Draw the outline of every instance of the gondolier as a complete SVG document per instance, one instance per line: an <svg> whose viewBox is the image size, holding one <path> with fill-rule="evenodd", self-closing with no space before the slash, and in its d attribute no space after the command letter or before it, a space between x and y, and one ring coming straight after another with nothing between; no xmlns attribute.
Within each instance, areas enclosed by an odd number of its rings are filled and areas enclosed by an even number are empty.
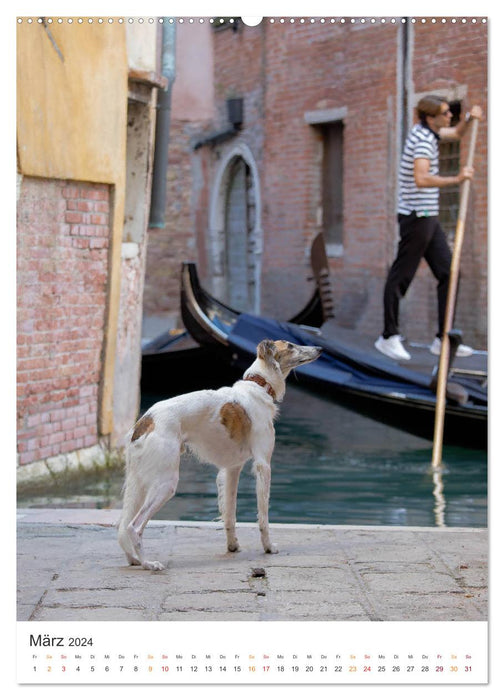
<svg viewBox="0 0 504 700"><path fill-rule="evenodd" d="M399 332L399 303L409 287L423 257L438 281L437 293L438 301L438 332L429 350L439 356L441 345L450 273L451 253L439 221L439 188L461 183L473 176L473 168L463 167L456 176L439 176L439 139L458 140L464 135L470 119L481 119L482 113L480 106L474 106L455 127L450 126L452 115L447 101L439 96L431 95L421 99L416 108L418 121L411 130L405 144L399 170L399 189L398 218L400 233L398 252L387 277L384 292L384 329L374 346L381 352L395 360L410 360L411 356L404 347ZM470 355L473 351L468 346L460 345L457 351L458 356Z"/></svg>

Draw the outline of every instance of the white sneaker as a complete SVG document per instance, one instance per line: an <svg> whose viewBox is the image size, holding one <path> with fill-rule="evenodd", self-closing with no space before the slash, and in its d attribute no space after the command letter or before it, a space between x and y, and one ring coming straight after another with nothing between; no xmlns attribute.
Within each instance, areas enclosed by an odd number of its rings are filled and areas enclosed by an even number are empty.
<svg viewBox="0 0 504 700"><path fill-rule="evenodd" d="M399 360L410 360L411 356L404 348L401 341L401 336L397 335L393 335L386 339L381 335L375 343L375 348L392 359Z"/></svg>
<svg viewBox="0 0 504 700"><path fill-rule="evenodd" d="M462 344L460 344L457 349L456 354L457 357L467 357L472 355L474 351L472 347ZM435 355L440 355L442 344L440 337L436 337L432 343L430 347L430 352Z"/></svg>

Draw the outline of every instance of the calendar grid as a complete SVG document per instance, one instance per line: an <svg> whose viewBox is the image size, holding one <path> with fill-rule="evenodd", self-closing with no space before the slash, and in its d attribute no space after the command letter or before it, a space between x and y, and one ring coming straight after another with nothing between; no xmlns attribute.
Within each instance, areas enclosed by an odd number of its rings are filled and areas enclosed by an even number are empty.
<svg viewBox="0 0 504 700"><path fill-rule="evenodd" d="M253 684L274 683L338 684L395 683L478 684L487 682L487 623L316 623L266 623L139 623L131 624L20 623L18 630L18 682L23 683L129 683L204 684L228 682Z"/></svg>

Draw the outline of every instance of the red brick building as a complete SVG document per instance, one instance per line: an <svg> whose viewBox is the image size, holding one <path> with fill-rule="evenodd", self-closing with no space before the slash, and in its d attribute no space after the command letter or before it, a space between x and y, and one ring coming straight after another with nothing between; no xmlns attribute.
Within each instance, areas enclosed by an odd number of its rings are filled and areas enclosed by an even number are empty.
<svg viewBox="0 0 504 700"><path fill-rule="evenodd" d="M17 29L17 434L18 482L51 475L75 467L87 468L107 462L139 414L140 392L142 301L157 89L166 82L158 71L158 36L161 29L157 24L125 26L124 21L95 18L85 22L70 18L18 18Z"/></svg>
<svg viewBox="0 0 504 700"><path fill-rule="evenodd" d="M99 441L98 420L98 395L105 316L108 265L110 197L108 186L28 177L23 183L19 204L18 282L20 291L18 299L18 410L23 417L18 428L19 459L22 465L95 446Z"/></svg>
<svg viewBox="0 0 504 700"><path fill-rule="evenodd" d="M205 25L210 35L205 62L190 53L202 48L195 32L204 31L187 20L178 28L179 51L168 164L168 201L166 230L150 233L143 314L175 317L178 312L178 267L183 258L197 259L204 282L216 295L239 308L285 318L299 310L310 295L308 256L310 243L317 231L324 230L329 253L337 322L374 338L382 331L382 292L387 271L394 257L396 242L396 173L404 137L413 120L413 109L420 94L441 93L462 115L471 104L480 104L487 114L487 27L484 19L420 18L404 22L399 19L264 19L258 27L246 27L238 21ZM474 180L467 219L456 324L463 329L465 341L486 348L487 314L487 126L484 120L479 130ZM436 329L435 281L423 263L401 307L402 329L410 340L430 342ZM180 95L191 91L187 60L194 75L213 67L213 93L206 96L206 111L180 105ZM443 213L448 233L454 229L458 192L446 193ZM443 167L457 168L465 162L468 143L462 142L460 151L443 153ZM229 99L242 99L242 114L232 126L226 110Z"/></svg>

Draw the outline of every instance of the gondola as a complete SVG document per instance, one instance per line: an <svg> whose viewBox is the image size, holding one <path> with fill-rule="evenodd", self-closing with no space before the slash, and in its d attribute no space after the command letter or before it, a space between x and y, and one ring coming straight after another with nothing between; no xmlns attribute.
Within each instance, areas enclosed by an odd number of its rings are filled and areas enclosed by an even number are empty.
<svg viewBox="0 0 504 700"><path fill-rule="evenodd" d="M203 388L216 388L236 380L236 371L222 355L206 345L201 345L194 340L187 330L177 328L161 334L152 340L144 343L142 347L141 384L141 394L168 397Z"/></svg>
<svg viewBox="0 0 504 700"><path fill-rule="evenodd" d="M142 345L141 393L172 395L201 388L215 388L239 378L239 371L235 365L226 340L227 333L241 314L212 296L201 286L195 264L189 262L182 264L181 281L181 311L184 328L168 330ZM333 312L327 261L323 239L320 233L313 241L311 248L311 264L315 285L313 293L304 307L290 319L291 323L305 327L316 328L332 317Z"/></svg>
<svg viewBox="0 0 504 700"><path fill-rule="evenodd" d="M232 361L232 354L226 340L227 332L240 316L238 312L215 299L200 286L195 263L184 263L182 269L181 300L181 313L185 328L169 330L142 345L141 389L142 393L172 395L202 388L216 388L239 378L238 370ZM290 322L303 326L318 327L326 317L318 288L306 305ZM211 321L206 321L206 314Z"/></svg>
<svg viewBox="0 0 504 700"><path fill-rule="evenodd" d="M257 344L264 338L282 339L301 344L322 345L324 354L314 363L298 368L290 380L311 389L324 394L360 413L418 436L433 440L436 397L432 375L436 360L426 349L412 348L413 359L407 367L376 352L371 342L338 327L330 317L330 305L325 316L319 284L314 300L320 324L309 323L315 317L308 312L309 305L295 318L285 322L238 312L218 302L200 286L195 264L187 263L182 266L181 312L186 329L201 346L209 348L231 368L238 378L254 357ZM453 367L447 392L444 435L444 443L480 449L487 448L487 417L486 354L482 353L472 358L462 359Z"/></svg>

